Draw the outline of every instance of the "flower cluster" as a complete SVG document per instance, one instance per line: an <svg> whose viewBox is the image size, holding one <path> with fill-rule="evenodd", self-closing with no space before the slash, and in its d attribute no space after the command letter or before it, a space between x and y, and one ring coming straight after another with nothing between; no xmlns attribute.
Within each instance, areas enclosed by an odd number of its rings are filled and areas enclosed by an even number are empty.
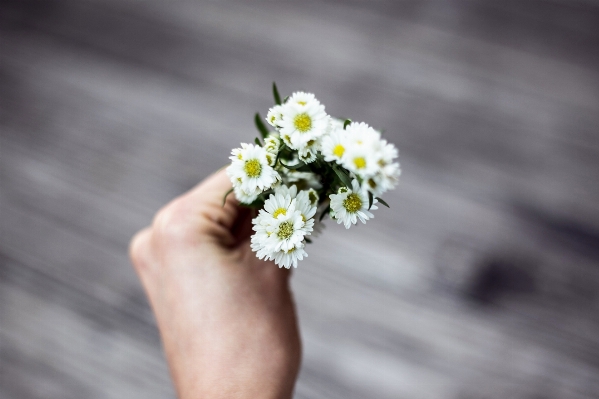
<svg viewBox="0 0 599 399"><path fill-rule="evenodd" d="M366 124L333 118L325 112L325 107L310 93L296 92L282 102L277 89L273 84L273 92L276 105L269 109L265 125L257 113L255 121L263 140L256 138L255 144L242 143L240 148L233 149L230 156L231 164L226 168L236 197L243 205L260 209L258 215L252 220L254 233L251 240L251 247L260 259L273 260L280 267L297 267L297 262L307 256L305 246L323 227L322 221L326 214L348 229L359 220L363 223L374 217L371 211L378 209L376 203L387 205L379 196L396 186L400 173L400 166L395 160L398 155L396 147L381 137L381 133Z"/></svg>

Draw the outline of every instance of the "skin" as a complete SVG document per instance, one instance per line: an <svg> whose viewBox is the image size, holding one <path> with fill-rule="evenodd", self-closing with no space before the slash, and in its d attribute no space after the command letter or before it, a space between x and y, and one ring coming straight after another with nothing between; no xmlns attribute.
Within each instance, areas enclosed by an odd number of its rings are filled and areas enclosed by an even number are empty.
<svg viewBox="0 0 599 399"><path fill-rule="evenodd" d="M291 398L300 365L301 348L295 308L289 286L290 272L285 269L280 269L273 263L259 260L250 249L251 223L251 211L240 207L231 194L222 206L223 196L232 186L224 171L219 171L185 194L173 200L157 213L151 226L140 231L131 239L130 250L131 260L145 290L156 319L174 384L180 399L215 398Z"/></svg>

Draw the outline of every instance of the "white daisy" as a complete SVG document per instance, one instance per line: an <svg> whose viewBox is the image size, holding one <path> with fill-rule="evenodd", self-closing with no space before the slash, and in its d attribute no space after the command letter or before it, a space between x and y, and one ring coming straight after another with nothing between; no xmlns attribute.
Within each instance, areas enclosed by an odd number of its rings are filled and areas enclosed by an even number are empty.
<svg viewBox="0 0 599 399"><path fill-rule="evenodd" d="M320 144L319 140L311 140L306 143L306 145L298 150L298 155L300 160L307 164L316 161L318 151L320 151Z"/></svg>
<svg viewBox="0 0 599 399"><path fill-rule="evenodd" d="M346 143L347 134L346 134L341 125L341 128L336 128L332 129L330 133L322 138L321 152L324 157L324 160L328 162L336 162L340 164L342 158L346 151L347 144Z"/></svg>
<svg viewBox="0 0 599 399"><path fill-rule="evenodd" d="M295 186L289 187L282 185L265 201L264 209L260 210L259 215L253 219L253 230L256 232L252 238L251 246L259 258L270 257L277 251L288 251L304 241L304 236L311 234L314 219L310 219L314 214L311 209L307 208L304 202L309 201L309 193L300 196L301 210L296 208L296 199L297 190Z"/></svg>
<svg viewBox="0 0 599 399"><path fill-rule="evenodd" d="M282 185L276 188L274 194L271 194L264 204L264 208L260 210L258 216L252 220L253 226L253 230L257 232L252 238L252 248L256 251L266 246L266 240L274 232L275 226L275 220L280 216L295 211L295 192L290 193L288 188ZM253 248L255 244L256 249Z"/></svg>
<svg viewBox="0 0 599 399"><path fill-rule="evenodd" d="M291 148L297 150L306 147L308 142L317 139L328 132L330 122L330 118L325 112L325 108L311 93L295 92L281 108L282 117L279 123L281 137L286 144Z"/></svg>
<svg viewBox="0 0 599 399"><path fill-rule="evenodd" d="M367 194L365 190L361 189L357 180L353 178L352 183L352 188L341 187L337 194L330 194L330 201L332 218L336 219L338 224L343 223L348 230L352 224L356 224L358 219L363 223L375 216L368 210L369 203ZM371 210L379 209L374 204L378 201L374 198Z"/></svg>
<svg viewBox="0 0 599 399"><path fill-rule="evenodd" d="M270 166L274 167L280 147L281 143L278 133L274 132L270 132L270 133L265 139L263 148L267 151L266 158Z"/></svg>
<svg viewBox="0 0 599 399"><path fill-rule="evenodd" d="M379 157L377 162L378 166L378 171L373 176L369 177L366 181L369 191L378 196L389 190L394 188L398 181L401 171L399 163L395 162L394 161L398 154L394 145L386 142L386 140L381 140L381 149L378 153Z"/></svg>
<svg viewBox="0 0 599 399"><path fill-rule="evenodd" d="M346 146L341 159L342 165L347 169L363 178L367 178L376 174L379 168L378 164L383 147L383 142L380 138L380 133L375 130L364 123L360 123L352 122L345 130L346 135L344 142Z"/></svg>
<svg viewBox="0 0 599 399"><path fill-rule="evenodd" d="M291 136L288 134L283 134L281 131L281 135L280 137L283 143L289 147L290 148L294 148L292 147Z"/></svg>
<svg viewBox="0 0 599 399"><path fill-rule="evenodd" d="M292 199L295 199L297 195L297 187L294 185L283 185L285 184L278 186L275 191L275 195L284 196L288 196Z"/></svg>
<svg viewBox="0 0 599 399"><path fill-rule="evenodd" d="M251 221L254 223L253 229L255 232L251 238L251 249L258 254L256 254L259 259L263 259L269 256L273 252L268 248L266 248L265 243L268 238L272 233L272 229L271 229L269 224L264 222L260 215Z"/></svg>
<svg viewBox="0 0 599 399"><path fill-rule="evenodd" d="M290 250L284 251L283 250L275 252L271 258L274 259L275 263L280 267L278 268L284 267L288 269L292 266L297 269L297 264L299 260L303 260L303 258L309 256L304 249L304 244L302 244L292 248Z"/></svg>
<svg viewBox="0 0 599 399"><path fill-rule="evenodd" d="M262 260L272 260L275 254L275 253L268 249L263 246L258 240L257 234L252 235L251 245L251 249L255 252L257 257Z"/></svg>
<svg viewBox="0 0 599 399"><path fill-rule="evenodd" d="M300 92L295 92L289 98L285 104L296 104L302 106L308 106L312 104L320 104L319 102L312 93Z"/></svg>
<svg viewBox="0 0 599 399"><path fill-rule="evenodd" d="M282 121L282 106L280 105L276 105L269 109L269 110L266 117L266 121L272 126L277 128L280 124L281 119Z"/></svg>
<svg viewBox="0 0 599 399"><path fill-rule="evenodd" d="M394 159L398 157L398 152L396 147L392 144L387 142L386 140L382 139L381 142L380 160L381 166L387 165L393 162Z"/></svg>
<svg viewBox="0 0 599 399"><path fill-rule="evenodd" d="M317 194L316 190L311 188L312 189L305 190L303 190L307 192L307 198L310 204L310 205L315 207L318 205L319 197L318 192Z"/></svg>
<svg viewBox="0 0 599 399"><path fill-rule="evenodd" d="M302 190L298 192L297 186L293 185L288 186L282 185L275 190L275 194L270 196L272 199L272 203L270 197L267 202L269 202L268 207L266 201L264 209L271 214L282 213L279 209L284 208L288 202L293 205L294 209L299 210L305 222L313 218L316 212L319 198L318 194L314 189L310 188L306 190ZM305 227L304 230L309 231Z"/></svg>
<svg viewBox="0 0 599 399"><path fill-rule="evenodd" d="M281 143L281 141L278 133L276 132L270 132L268 136L265 139L264 147L266 150L268 152L276 155L279 151Z"/></svg>
<svg viewBox="0 0 599 399"><path fill-rule="evenodd" d="M267 241L274 231L274 224L273 222L276 217L262 209L259 212L258 216L252 220L253 225L252 229L256 232L251 236L251 248L256 254L259 259L269 258L275 252L267 245ZM284 209L278 211L282 213L287 213L288 209L282 208Z"/></svg>
<svg viewBox="0 0 599 399"><path fill-rule="evenodd" d="M263 191L271 187L274 183L280 179L279 175L269 164L267 157L267 151L262 147L251 144L242 143L242 148L232 150L231 165L227 167L226 171L234 187L239 188L248 195L252 195L258 191Z"/></svg>
<svg viewBox="0 0 599 399"><path fill-rule="evenodd" d="M352 144L347 148L342 157L342 165L349 171L354 173L362 178L366 178L374 175L379 170L377 148L371 145L358 145Z"/></svg>
<svg viewBox="0 0 599 399"><path fill-rule="evenodd" d="M371 127L367 124L363 122L352 122L344 129L348 137L349 145L367 145L374 142L381 140L381 133Z"/></svg>
<svg viewBox="0 0 599 399"><path fill-rule="evenodd" d="M300 211L302 218L305 223L303 228L306 232L307 236L311 234L315 222L314 217L317 209L318 195L315 190L312 189L308 190L303 190L298 193L295 199L296 203L296 209Z"/></svg>
<svg viewBox="0 0 599 399"><path fill-rule="evenodd" d="M260 211L260 213L264 212L269 214L275 219L282 215L286 215L288 211L294 212L296 206L295 201L296 192L289 189L285 185L281 185L275 190L275 194L271 194L264 204L264 209Z"/></svg>
<svg viewBox="0 0 599 399"><path fill-rule="evenodd" d="M252 192L246 192L246 191L242 189L240 185L234 185L233 187L235 195L238 201L242 202L240 203L250 204L256 200L261 192L263 191L259 190L256 190Z"/></svg>
<svg viewBox="0 0 599 399"><path fill-rule="evenodd" d="M279 202L275 202L275 200L267 207L265 202L265 210L273 215L283 213L282 209L286 206L288 201L294 209L299 211L304 222L302 229L306 235L310 235L314 224L314 216L317 210L318 196L317 192L313 189L302 190L298 192L297 186L293 185L290 186L282 185L275 190L275 195L279 198ZM285 202L282 202L284 198Z"/></svg>
<svg viewBox="0 0 599 399"><path fill-rule="evenodd" d="M374 196L379 196L395 187L398 181L401 171L400 167L398 163L392 163L383 167L373 176L368 179L365 184L367 184L368 190L372 192Z"/></svg>
<svg viewBox="0 0 599 399"><path fill-rule="evenodd" d="M308 229L310 233L313 228L305 226L306 225L299 210L295 210L284 215L280 215L272 221L272 232L263 245L268 248L273 252L282 250L287 251L294 247L303 241Z"/></svg>

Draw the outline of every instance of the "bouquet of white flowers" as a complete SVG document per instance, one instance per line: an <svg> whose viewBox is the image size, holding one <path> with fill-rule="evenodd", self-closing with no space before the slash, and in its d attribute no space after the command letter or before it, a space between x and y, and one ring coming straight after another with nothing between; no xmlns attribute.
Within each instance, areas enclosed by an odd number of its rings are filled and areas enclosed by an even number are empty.
<svg viewBox="0 0 599 399"><path fill-rule="evenodd" d="M226 168L233 187L227 194L233 191L240 203L246 206L260 209L257 217L252 220L254 233L251 240L251 247L260 259L274 260L279 267L297 267L298 261L306 257L305 244L311 242L309 236L315 236L321 229L326 215L349 228L359 220L363 223L374 217L371 211L377 209L377 202L389 206L378 196L395 187L400 174L399 164L395 162L398 152L394 145L381 138L381 133L366 124L332 118L325 111L325 107L310 93L296 92L282 101L275 84L273 86L275 104L268 112L266 121L271 128L264 124L260 115L256 114L255 122L263 141L256 137L255 144L242 143L240 148L232 149L231 164Z"/></svg>

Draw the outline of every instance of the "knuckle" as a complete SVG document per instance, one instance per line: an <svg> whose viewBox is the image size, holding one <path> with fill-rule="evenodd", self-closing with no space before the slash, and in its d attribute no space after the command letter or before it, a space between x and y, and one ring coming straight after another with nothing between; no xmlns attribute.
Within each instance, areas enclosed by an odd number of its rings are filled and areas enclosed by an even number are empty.
<svg viewBox="0 0 599 399"><path fill-rule="evenodd" d="M189 232L188 221L188 216L185 209L183 201L180 199L175 199L157 213L153 222L153 226L158 238L161 242L170 243L179 242L184 241Z"/></svg>
<svg viewBox="0 0 599 399"><path fill-rule="evenodd" d="M148 236L152 233L150 233L149 229L144 229L135 234L132 238L129 244L129 256L132 263L135 268L143 268L146 263L148 255Z"/></svg>

